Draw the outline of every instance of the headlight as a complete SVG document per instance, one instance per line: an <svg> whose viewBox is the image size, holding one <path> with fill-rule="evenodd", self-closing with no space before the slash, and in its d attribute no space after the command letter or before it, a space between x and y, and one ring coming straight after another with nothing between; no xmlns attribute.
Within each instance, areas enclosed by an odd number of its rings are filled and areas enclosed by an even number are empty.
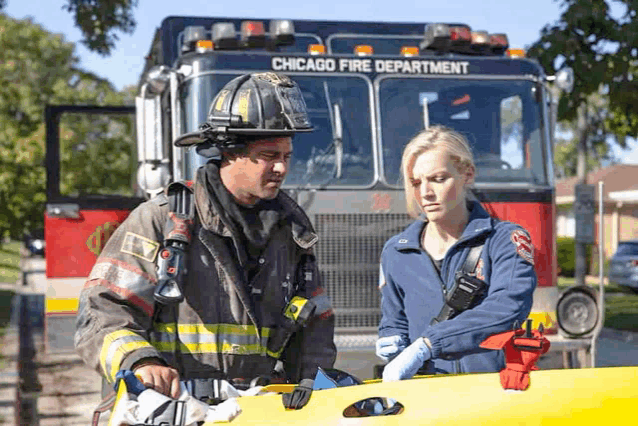
<svg viewBox="0 0 638 426"><path fill-rule="evenodd" d="M581 287L572 287L567 290L560 296L556 310L559 327L570 337L582 337L592 332L598 323L599 317L599 313L595 297L589 289Z"/></svg>

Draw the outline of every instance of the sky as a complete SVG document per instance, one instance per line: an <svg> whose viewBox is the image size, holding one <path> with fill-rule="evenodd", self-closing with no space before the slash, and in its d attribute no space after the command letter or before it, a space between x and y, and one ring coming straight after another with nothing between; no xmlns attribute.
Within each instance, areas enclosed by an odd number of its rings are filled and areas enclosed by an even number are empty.
<svg viewBox="0 0 638 426"><path fill-rule="evenodd" d="M62 9L65 0L7 0L6 15L20 19L29 17L49 31L63 34L66 40L76 43L76 53L79 58L81 67L109 80L117 89L136 84L143 69L144 57L148 54L154 33L167 16L212 16L263 19L299 19L410 22L454 22L465 23L475 30L485 30L491 33L507 33L511 47L526 48L538 38L543 27L556 21L560 15L560 2L553 0L538 0L525 2L509 0L453 0L443 1L425 0L421 1L409 0L325 0L314 2L291 0L258 1L254 0L215 2L208 0L139 0L134 12L137 26L133 35L118 34L119 40L111 56L105 57L90 52L80 44L81 32L74 26L71 14ZM614 154L624 163L638 164L638 142L634 140L629 142L630 149L625 151L615 147Z"/></svg>

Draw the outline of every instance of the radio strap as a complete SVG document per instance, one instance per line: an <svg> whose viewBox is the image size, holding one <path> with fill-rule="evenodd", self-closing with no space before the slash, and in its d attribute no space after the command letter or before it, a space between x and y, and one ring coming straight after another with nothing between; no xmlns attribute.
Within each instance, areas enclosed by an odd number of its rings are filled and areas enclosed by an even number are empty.
<svg viewBox="0 0 638 426"><path fill-rule="evenodd" d="M169 204L169 211L167 220L164 230L164 247L160 250L158 258L158 282L154 295L155 301L161 305L171 305L183 301L183 295L181 291L187 250L192 238L192 231L194 220L194 199L191 188L184 182L173 182L168 187L166 193Z"/></svg>
<svg viewBox="0 0 638 426"><path fill-rule="evenodd" d="M465 261L460 270L455 273L455 282L451 290L446 295L446 300L442 308L437 317L432 319L430 326L451 318L461 312L469 308L472 303L482 292L485 286L484 282L475 277L475 272L486 240L482 240L481 244L471 247Z"/></svg>

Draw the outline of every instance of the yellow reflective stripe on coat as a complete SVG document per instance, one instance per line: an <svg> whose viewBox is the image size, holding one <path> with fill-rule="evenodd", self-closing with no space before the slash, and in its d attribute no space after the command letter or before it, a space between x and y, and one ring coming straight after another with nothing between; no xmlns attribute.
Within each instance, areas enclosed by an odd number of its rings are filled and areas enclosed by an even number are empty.
<svg viewBox="0 0 638 426"><path fill-rule="evenodd" d="M136 333L126 330L118 330L105 336L100 355L100 363L105 376L109 382L114 383L115 376L120 369L121 362L127 354L144 347L153 347L146 339Z"/></svg>
<svg viewBox="0 0 638 426"><path fill-rule="evenodd" d="M158 340L153 342L153 346L161 352L171 352L178 349L175 337L176 330L179 337L179 350L184 353L206 353L248 355L268 355L276 358L280 356L281 351L276 353L268 350L267 345L272 329L265 327L258 329L252 325L222 324L179 324L176 329L175 323L156 323L154 329L153 337Z"/></svg>

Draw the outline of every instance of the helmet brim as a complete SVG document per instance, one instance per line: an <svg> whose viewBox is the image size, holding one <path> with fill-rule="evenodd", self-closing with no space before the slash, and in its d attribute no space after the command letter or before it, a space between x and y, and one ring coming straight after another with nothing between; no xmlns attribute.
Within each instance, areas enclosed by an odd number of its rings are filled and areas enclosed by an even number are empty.
<svg viewBox="0 0 638 426"><path fill-rule="evenodd" d="M201 131L195 131L180 135L179 137L174 140L174 145L180 147L187 147L195 145L204 142L204 140L201 136Z"/></svg>
<svg viewBox="0 0 638 426"><path fill-rule="evenodd" d="M314 128L310 127L311 128L289 129L291 130L277 129L270 130L264 129L242 128L229 128L225 131L228 134L242 135L254 137L259 136L266 138L282 136L291 136L297 133L308 133L314 131ZM206 139L202 137L202 132L198 131L181 134L174 142L174 145L180 147L189 147L206 141Z"/></svg>

